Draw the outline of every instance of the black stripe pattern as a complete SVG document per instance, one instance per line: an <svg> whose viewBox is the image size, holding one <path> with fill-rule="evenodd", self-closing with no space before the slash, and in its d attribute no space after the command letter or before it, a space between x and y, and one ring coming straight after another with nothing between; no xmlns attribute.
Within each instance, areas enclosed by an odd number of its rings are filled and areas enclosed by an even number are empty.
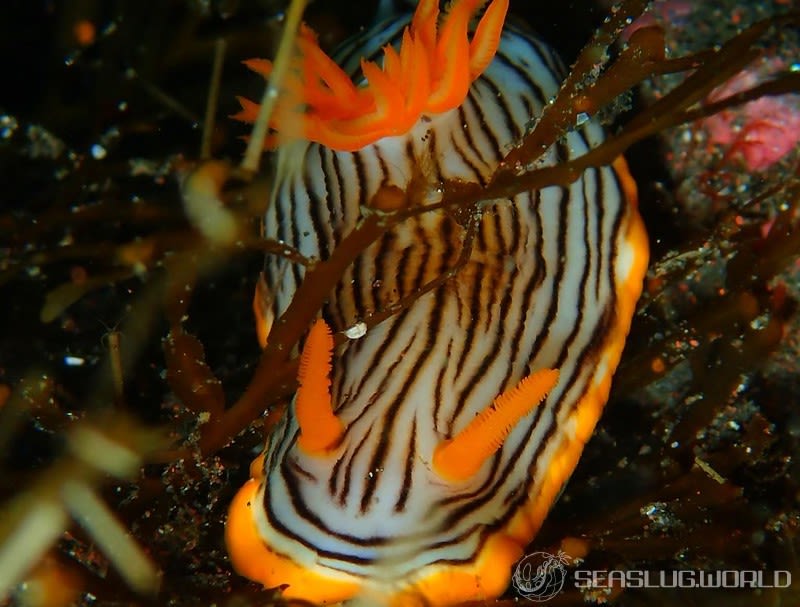
<svg viewBox="0 0 800 607"><path fill-rule="evenodd" d="M336 458L306 457L297 449L298 425L289 413L269 441L265 463L266 478L256 522L268 544L297 560L374 579L403 580L429 563L470 561L491 533L509 519L542 480L571 413L597 372L607 330L615 316L615 287L629 211L613 168L590 169L569 188L553 187L521 194L512 200L487 200L480 205L470 259L453 279L334 353L332 380L333 403L347 431ZM486 183L502 157L556 92L562 77L559 59L529 31L506 25L496 59L472 87L462 106L444 114L423 117L407 135L383 139L355 153L338 152L315 144L293 144L281 152L278 181L264 224L265 237L280 239L310 257L325 258L358 221L363 208L382 184L406 189L412 177L421 175L429 185L430 200L435 200L440 179L460 179ZM323 312L338 332L408 295L456 264L469 222L446 213L428 213L399 226L365 252L343 277ZM429 466L435 445L456 433L497 396L532 371L544 368L559 368L560 380L546 401L516 427L500 449L474 478L456 485L441 480ZM384 43L396 43L408 19L395 19L345 44L337 59L358 78L358 58L375 59ZM285 310L303 277L303 268L271 256L265 264L266 283L272 293L276 318ZM543 158L544 165L582 155L603 140L602 129L591 120L569 134Z"/></svg>

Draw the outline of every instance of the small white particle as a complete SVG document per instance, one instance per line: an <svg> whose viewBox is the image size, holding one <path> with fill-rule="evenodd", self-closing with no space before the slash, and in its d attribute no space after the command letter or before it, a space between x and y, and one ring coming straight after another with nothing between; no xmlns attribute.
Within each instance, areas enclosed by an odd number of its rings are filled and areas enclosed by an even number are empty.
<svg viewBox="0 0 800 607"><path fill-rule="evenodd" d="M0 115L0 138L4 139L8 139L12 137L19 126L16 118L8 114Z"/></svg>
<svg viewBox="0 0 800 607"><path fill-rule="evenodd" d="M352 340L358 339L366 335L367 331L367 325L363 322L358 322L350 327L344 331L345 336Z"/></svg>
<svg viewBox="0 0 800 607"><path fill-rule="evenodd" d="M95 144L91 146L91 153L92 157L98 160L105 158L107 153L105 148L99 144Z"/></svg>

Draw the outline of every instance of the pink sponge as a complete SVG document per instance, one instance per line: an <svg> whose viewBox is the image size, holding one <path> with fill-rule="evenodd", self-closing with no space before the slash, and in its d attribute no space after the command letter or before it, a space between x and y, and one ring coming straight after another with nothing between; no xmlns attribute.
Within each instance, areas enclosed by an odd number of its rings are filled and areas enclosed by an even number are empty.
<svg viewBox="0 0 800 607"><path fill-rule="evenodd" d="M743 159L748 169L752 171L760 171L766 169L795 149L800 139L800 95L783 95L774 97L763 97L738 107L723 111L704 120L703 124L711 144L729 146L726 154L727 158L739 157ZM745 70L709 95L708 102L719 101L733 94L750 88L765 80L768 76L784 68L784 64L779 58L763 61L761 66Z"/></svg>

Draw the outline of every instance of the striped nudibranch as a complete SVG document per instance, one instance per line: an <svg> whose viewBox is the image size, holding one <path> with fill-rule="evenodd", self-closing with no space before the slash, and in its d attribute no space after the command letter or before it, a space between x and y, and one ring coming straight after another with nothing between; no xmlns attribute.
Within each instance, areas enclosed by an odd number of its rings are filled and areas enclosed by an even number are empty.
<svg viewBox="0 0 800 607"><path fill-rule="evenodd" d="M282 587L284 596L328 604L364 595L394 605L445 604L496 597L507 587L514 562L522 555L575 466L605 404L640 292L648 255L647 238L636 207L636 189L621 158L611 166L589 169L569 187L550 187L480 204L476 213L426 212L402 223L365 251L345 274L323 308L323 318L338 332L410 295L457 264L467 232L474 235L468 261L448 281L335 351L326 324L318 321L305 341L296 400L270 436L250 481L236 494L226 527L226 540L235 570L267 587ZM422 0L413 16L392 18L344 45L334 62L322 54L308 29L302 33L296 59L272 128L280 148L276 183L264 223L264 236L285 242L307 256L325 259L387 187L396 191L427 190L432 197L445 179L487 183L504 155L557 92L564 70L551 49L527 29L504 23L509 0L492 0L477 25L469 25L483 3L479 0L454 0L441 20L436 0ZM257 299L261 334L286 308L304 277L304 268L279 257L267 258ZM581 156L604 140L602 128L591 119L565 135L540 160L543 167ZM250 67L268 74L269 63L253 61ZM241 118L252 118L253 107L246 102Z"/></svg>

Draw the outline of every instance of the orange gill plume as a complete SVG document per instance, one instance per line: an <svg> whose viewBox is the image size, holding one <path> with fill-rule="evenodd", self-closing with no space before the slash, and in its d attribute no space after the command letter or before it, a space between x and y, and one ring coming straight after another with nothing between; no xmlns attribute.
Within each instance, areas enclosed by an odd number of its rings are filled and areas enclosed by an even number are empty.
<svg viewBox="0 0 800 607"><path fill-rule="evenodd" d="M349 75L319 48L314 32L305 25L301 28L291 69L282 86L274 115L270 122L272 132L267 141L268 148L292 139L305 139L339 151L356 151L382 138L406 134L423 114L439 114L459 106L465 98L471 84L486 68L496 53L508 7L508 0L492 0L484 12L470 41L468 31L470 21L486 0L464 0L452 3L439 24L438 0L421 0L410 24L404 31L399 51L389 45L384 47L382 67L375 62L362 60L361 71L366 81L361 87L354 84ZM258 112L258 104L239 97L243 109L233 117L246 122L254 122ZM252 58L244 64L267 79L272 71L271 61Z"/></svg>

